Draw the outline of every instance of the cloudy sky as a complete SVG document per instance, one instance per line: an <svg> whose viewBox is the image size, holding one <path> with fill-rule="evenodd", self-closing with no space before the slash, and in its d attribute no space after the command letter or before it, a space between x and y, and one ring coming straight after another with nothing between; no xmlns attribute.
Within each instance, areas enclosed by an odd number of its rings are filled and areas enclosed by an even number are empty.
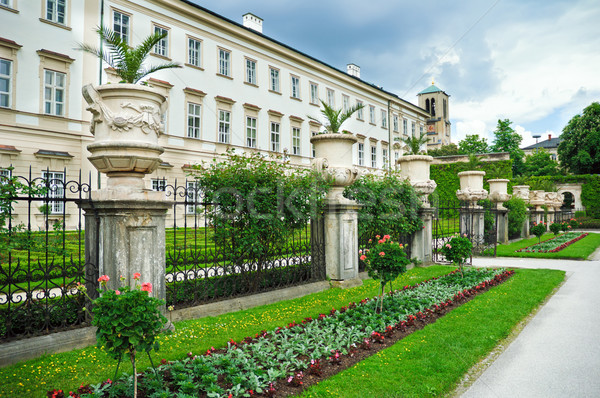
<svg viewBox="0 0 600 398"><path fill-rule="evenodd" d="M373 0L260 0L252 2L245 0L196 1L202 6L240 23L243 13L250 12L264 19L263 33L345 71L347 62L360 65L363 80L377 84L411 102L417 103L416 93L434 83L450 95L450 115L453 126L452 139L455 144L467 134L479 134L491 140L498 119L510 119L515 129L523 136L523 146L534 143L533 134L558 136L568 120L592 102L600 100L600 0L435 0L413 1Z"/></svg>

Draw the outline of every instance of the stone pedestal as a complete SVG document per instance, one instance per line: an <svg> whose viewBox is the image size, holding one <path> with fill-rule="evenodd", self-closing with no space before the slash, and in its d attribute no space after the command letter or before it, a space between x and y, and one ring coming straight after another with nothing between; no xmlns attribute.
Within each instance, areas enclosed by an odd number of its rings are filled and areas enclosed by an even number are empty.
<svg viewBox="0 0 600 398"><path fill-rule="evenodd" d="M124 193L105 189L91 193L91 201L83 203L82 207L85 212L86 248L86 263L97 265L97 275L107 275L111 278L106 287L116 289L123 285L136 286L132 275L138 271L141 275L140 282L151 282L153 287L151 296L164 300L166 299L165 279L165 216L171 204L164 200L164 192L146 191ZM120 282L120 276L124 277L126 281Z"/></svg>
<svg viewBox="0 0 600 398"><path fill-rule="evenodd" d="M473 205L468 207L462 207L460 211L460 234L462 235L466 234L471 240L474 245L483 244L484 240L485 227L484 222L485 210L482 206Z"/></svg>
<svg viewBox="0 0 600 398"><path fill-rule="evenodd" d="M423 228L420 230L414 233L411 249L411 256L418 259L425 265L432 263L432 249L433 245L432 239L433 217L435 213L435 208L426 207L421 209L419 214L423 222Z"/></svg>
<svg viewBox="0 0 600 398"><path fill-rule="evenodd" d="M324 218L325 226L324 230L325 244L325 249L326 271L328 277L341 287L349 287L363 284L358 275L358 226L357 222L359 205L352 201L335 199L328 199L325 210Z"/></svg>
<svg viewBox="0 0 600 398"><path fill-rule="evenodd" d="M527 216L522 226L520 238L529 238L530 236L529 232L530 226L530 213L528 210L527 215Z"/></svg>
<svg viewBox="0 0 600 398"><path fill-rule="evenodd" d="M507 244L509 239L508 222L508 210L502 207L498 209L498 216L497 220L498 224L497 227L497 243Z"/></svg>

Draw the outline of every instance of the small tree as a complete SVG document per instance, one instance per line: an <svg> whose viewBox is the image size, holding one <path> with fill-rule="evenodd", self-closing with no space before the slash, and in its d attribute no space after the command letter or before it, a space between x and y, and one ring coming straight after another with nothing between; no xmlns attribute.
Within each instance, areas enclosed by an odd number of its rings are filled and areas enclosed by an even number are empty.
<svg viewBox="0 0 600 398"><path fill-rule="evenodd" d="M374 279L380 281L380 300L379 313L383 308L383 297L385 285L395 279L401 274L406 272L406 267L411 261L405 252L402 244L392 241L389 235L380 236L376 235L377 243L363 251L359 252L361 260L365 262L369 276Z"/></svg>
<svg viewBox="0 0 600 398"><path fill-rule="evenodd" d="M527 204L522 198L513 197L503 204L509 210L508 215L508 227L509 237L512 237L520 235L525 221L527 217Z"/></svg>
<svg viewBox="0 0 600 398"><path fill-rule="evenodd" d="M562 229L561 223L551 223L549 227L551 231L552 232L553 232L555 236L558 236L560 233Z"/></svg>
<svg viewBox="0 0 600 398"><path fill-rule="evenodd" d="M494 141L491 150L495 152L508 152L513 162L513 175L517 176L523 174L523 159L524 153L519 147L523 137L515 131L511 126L512 122L508 119L503 120L498 120L497 128L494 132Z"/></svg>
<svg viewBox="0 0 600 398"><path fill-rule="evenodd" d="M524 174L528 176L553 176L559 174L559 166L558 162L552 159L550 153L543 149L538 149L533 154L525 156L524 169Z"/></svg>
<svg viewBox="0 0 600 398"><path fill-rule="evenodd" d="M456 144L452 143L449 143L451 144L441 146L439 149L428 149L428 155L435 157L444 156L458 155L459 154L459 150Z"/></svg>
<svg viewBox="0 0 600 398"><path fill-rule="evenodd" d="M596 174L600 173L600 102L594 102L583 110L582 114L575 115L567 124L560 135L561 141L558 147L558 154L561 164L571 172L575 174Z"/></svg>
<svg viewBox="0 0 600 398"><path fill-rule="evenodd" d="M357 111L364 108L364 104L358 104L349 108L348 110L338 109L337 110L330 106L324 101L320 100L321 104L323 105L323 109L321 109L321 113L324 115L327 120L327 124L325 126L327 133L334 133L332 134L340 133L341 125L348 119ZM317 118L310 116L306 116L310 119L314 121L319 122Z"/></svg>
<svg viewBox="0 0 600 398"><path fill-rule="evenodd" d="M100 49L92 45L82 44L79 45L79 50L89 53L101 59L114 69L117 74L122 78L122 82L127 83L136 83L141 79L147 75L162 69L181 68L179 63L170 62L157 65L143 66L144 61L157 43L161 40L167 37L167 33L153 33L143 40L141 44L132 49L127 42L123 40L121 36L107 27L102 26L95 29L106 48Z"/></svg>
<svg viewBox="0 0 600 398"><path fill-rule="evenodd" d="M472 243L465 234L464 236L456 235L447 243L441 248L441 253L445 256L446 260L451 261L455 265L459 267L462 276L464 277L463 270L463 266L468 258L470 258L472 253Z"/></svg>
<svg viewBox="0 0 600 398"><path fill-rule="evenodd" d="M480 138L478 134L474 134L472 135L467 135L463 140L459 141L459 153L464 154L480 154L489 152L489 147L486 138Z"/></svg>
<svg viewBox="0 0 600 398"><path fill-rule="evenodd" d="M541 241L541 237L545 234L547 230L546 223L539 222L541 223L534 222L531 228L530 229L530 233L534 234L538 239L538 243L542 242Z"/></svg>

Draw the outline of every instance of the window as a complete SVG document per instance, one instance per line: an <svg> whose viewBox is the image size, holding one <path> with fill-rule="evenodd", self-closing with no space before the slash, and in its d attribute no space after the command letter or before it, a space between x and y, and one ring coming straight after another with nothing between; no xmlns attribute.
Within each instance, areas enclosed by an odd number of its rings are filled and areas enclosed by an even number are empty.
<svg viewBox="0 0 600 398"><path fill-rule="evenodd" d="M124 42L129 44L130 26L130 16L117 11L113 11L113 30L118 37Z"/></svg>
<svg viewBox="0 0 600 398"><path fill-rule="evenodd" d="M46 0L46 19L53 22L64 25L65 23L66 0Z"/></svg>
<svg viewBox="0 0 600 398"><path fill-rule="evenodd" d="M276 92L280 92L280 91L279 70L272 68L270 68L270 90Z"/></svg>
<svg viewBox="0 0 600 398"><path fill-rule="evenodd" d="M291 97L294 98L299 99L300 97L300 78L296 76L292 75L291 76Z"/></svg>
<svg viewBox="0 0 600 398"><path fill-rule="evenodd" d="M394 155L395 163L396 165L398 161L400 156L399 151L395 151L395 157Z"/></svg>
<svg viewBox="0 0 600 398"><path fill-rule="evenodd" d="M12 61L0 59L0 107L11 107L11 97L12 75Z"/></svg>
<svg viewBox="0 0 600 398"><path fill-rule="evenodd" d="M399 120L398 115L394 114L393 117L393 131L398 132L399 130Z"/></svg>
<svg viewBox="0 0 600 398"><path fill-rule="evenodd" d="M0 0L0 5L7 7L10 7L10 0Z"/></svg>
<svg viewBox="0 0 600 398"><path fill-rule="evenodd" d="M387 115L387 111L385 110L381 110L381 127L383 128L387 128L387 120L388 116Z"/></svg>
<svg viewBox="0 0 600 398"><path fill-rule="evenodd" d="M230 135L230 120L231 114L229 111L219 110L218 138L218 143L229 143Z"/></svg>
<svg viewBox="0 0 600 398"><path fill-rule="evenodd" d="M371 146L371 167L376 168L377 166L377 159L376 148L375 146Z"/></svg>
<svg viewBox="0 0 600 398"><path fill-rule="evenodd" d="M166 179L164 178L156 178L158 179L153 179L151 180L152 188L153 191L166 191Z"/></svg>
<svg viewBox="0 0 600 398"><path fill-rule="evenodd" d="M246 59L246 82L253 85L256 85L256 61L250 59Z"/></svg>
<svg viewBox="0 0 600 398"><path fill-rule="evenodd" d="M301 129L297 127L293 127L292 130L292 154L296 155L300 155L300 143Z"/></svg>
<svg viewBox="0 0 600 398"><path fill-rule="evenodd" d="M42 174L43 179L47 182L47 186L49 191L47 196L51 199L56 198L56 199L64 197L64 189L65 177L64 172L59 172L43 171ZM64 212L64 202L60 201L56 201L50 200L48 203L48 208L49 214L60 214Z"/></svg>
<svg viewBox="0 0 600 398"><path fill-rule="evenodd" d="M327 89L327 102L330 107L335 107L335 95L334 90L330 89Z"/></svg>
<svg viewBox="0 0 600 398"><path fill-rule="evenodd" d="M357 112L357 119L360 120L364 120L363 108L359 108ZM363 102L359 100L357 100L356 103L357 106L362 106L363 104Z"/></svg>
<svg viewBox="0 0 600 398"><path fill-rule="evenodd" d="M153 51L156 54L161 56L168 57L168 36L165 36L165 37L155 44ZM154 28L154 33L157 34L168 34L168 30L164 28L155 25Z"/></svg>
<svg viewBox="0 0 600 398"><path fill-rule="evenodd" d="M389 163L388 154L388 150L387 148L383 148L382 150L382 154L383 168L388 168L388 161Z"/></svg>
<svg viewBox="0 0 600 398"><path fill-rule="evenodd" d="M310 103L313 104L319 104L318 87L319 86L315 83L310 83Z"/></svg>
<svg viewBox="0 0 600 398"><path fill-rule="evenodd" d="M44 113L51 115L62 116L64 115L65 97L65 90L66 74L54 71L44 70Z"/></svg>
<svg viewBox="0 0 600 398"><path fill-rule="evenodd" d="M407 120L405 119L403 119L403 133L404 135L408 135Z"/></svg>
<svg viewBox="0 0 600 398"><path fill-rule="evenodd" d="M186 214L194 214L198 212L200 208L201 200L201 192L198 184L194 181L186 181L186 203L187 201L186 210Z"/></svg>
<svg viewBox="0 0 600 398"><path fill-rule="evenodd" d="M376 106L370 105L369 105L370 123L372 124L376 124L375 107Z"/></svg>
<svg viewBox="0 0 600 398"><path fill-rule="evenodd" d="M364 166L364 143L358 143L358 165L360 166Z"/></svg>
<svg viewBox="0 0 600 398"><path fill-rule="evenodd" d="M8 181L11 177L12 173L11 174L11 169L1 168L0 169L0 184L4 184L8 182Z"/></svg>
<svg viewBox="0 0 600 398"><path fill-rule="evenodd" d="M420 135L423 135L424 131L424 127L422 126L420 126Z"/></svg>
<svg viewBox="0 0 600 398"><path fill-rule="evenodd" d="M246 128L247 146L251 148L256 148L257 144L257 118L253 117L246 117Z"/></svg>
<svg viewBox="0 0 600 398"><path fill-rule="evenodd" d="M191 138L200 138L201 134L201 105L199 104L188 102L188 109L187 136Z"/></svg>
<svg viewBox="0 0 600 398"><path fill-rule="evenodd" d="M192 65L196 67L201 67L201 54L202 56L201 47L201 41L192 38L188 38L188 64Z"/></svg>
<svg viewBox="0 0 600 398"><path fill-rule="evenodd" d="M414 121L412 122L411 123L411 128L412 136L415 137L416 130L416 126Z"/></svg>
<svg viewBox="0 0 600 398"><path fill-rule="evenodd" d="M311 144L311 151L313 159L315 156L316 158L316 153L314 144ZM317 135L318 133L316 131L312 131L311 134L313 136Z"/></svg>
<svg viewBox="0 0 600 398"><path fill-rule="evenodd" d="M347 95L343 95L342 98L342 102L343 112L348 112L349 108L350 110L349 102L349 98Z"/></svg>
<svg viewBox="0 0 600 398"><path fill-rule="evenodd" d="M279 152L280 146L280 124L275 122L271 122L271 151L275 152Z"/></svg>
<svg viewBox="0 0 600 398"><path fill-rule="evenodd" d="M222 75L226 76L230 76L231 71L230 70L230 59L231 53L228 51L223 49L219 49L219 74Z"/></svg>
<svg viewBox="0 0 600 398"><path fill-rule="evenodd" d="M373 146L371 148L371 167L377 167L377 147Z"/></svg>

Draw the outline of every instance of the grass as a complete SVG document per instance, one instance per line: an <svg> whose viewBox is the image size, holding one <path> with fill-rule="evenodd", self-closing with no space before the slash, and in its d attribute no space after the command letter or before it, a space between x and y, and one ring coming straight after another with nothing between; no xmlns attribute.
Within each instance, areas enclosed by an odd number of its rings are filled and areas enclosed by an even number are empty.
<svg viewBox="0 0 600 398"><path fill-rule="evenodd" d="M531 313L564 279L564 271L540 270L517 270L515 276L508 281L458 308L436 322L410 335L393 346L314 386L300 396L305 398L330 396L335 397L420 397L451 394L466 372L489 354L498 343L509 335L517 323Z"/></svg>
<svg viewBox="0 0 600 398"><path fill-rule="evenodd" d="M498 245L496 249L499 257L539 258L562 259L573 259L586 260L600 245L600 234L594 233L590 233L588 236L558 252L552 253L539 253L517 252L515 251L538 243L537 237L521 240L505 245ZM550 232L542 236L542 242L555 237Z"/></svg>
<svg viewBox="0 0 600 398"><path fill-rule="evenodd" d="M306 396L351 396L364 397L367 390L370 397L419 396L451 390L466 371L493 348L563 280L564 272L543 270L518 270L515 276L506 283L479 297L422 330L408 337L389 349L316 386L308 392ZM229 339L239 340L265 329L269 330L293 321L297 322L308 316L315 317L330 310L377 294L378 282L368 279L363 286L346 290L332 289L295 299L219 316L179 322L175 334L160 337L161 351L153 356L156 361L162 358L169 360L183 358L187 352L202 353L211 347L223 347ZM48 389L59 388L67 391L75 389L82 383L96 383L114 376L115 363L96 347L51 355L0 369L0 397L41 397ZM395 287L412 284L450 272L453 268L442 265L410 270L393 283ZM143 368L149 365L147 358L141 358L139 364ZM131 365L123 364L121 370L131 373Z"/></svg>

